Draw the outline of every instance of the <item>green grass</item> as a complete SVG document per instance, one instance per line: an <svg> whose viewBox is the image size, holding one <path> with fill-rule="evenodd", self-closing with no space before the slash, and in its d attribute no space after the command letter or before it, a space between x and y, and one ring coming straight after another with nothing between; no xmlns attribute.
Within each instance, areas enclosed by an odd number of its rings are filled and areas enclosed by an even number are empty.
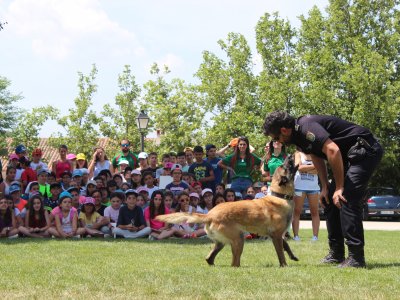
<svg viewBox="0 0 400 300"><path fill-rule="evenodd" d="M242 256L242 268L230 268L231 256L230 247L226 247L216 259L216 267L209 267L204 260L212 245L207 239L150 241L144 239L128 241L124 240L103 240L91 239L67 241L22 239L14 240L1 240L0 245L0 298L34 298L38 299L73 298L170 299L360 299L400 299L400 265L399 258L400 240L397 232L366 231L366 253L368 269L339 269L333 266L320 265L319 261L327 252L326 231L321 231L319 243L310 243L311 231L305 230L300 232L303 239L300 243L290 242L293 251L300 258L299 263L288 260L289 268L279 268L277 256L270 241L247 241Z"/></svg>

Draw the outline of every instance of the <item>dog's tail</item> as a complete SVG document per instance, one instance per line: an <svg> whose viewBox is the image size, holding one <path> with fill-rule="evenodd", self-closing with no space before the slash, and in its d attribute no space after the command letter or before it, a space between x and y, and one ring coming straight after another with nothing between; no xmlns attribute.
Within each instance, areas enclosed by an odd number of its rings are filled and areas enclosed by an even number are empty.
<svg viewBox="0 0 400 300"><path fill-rule="evenodd" d="M190 213L179 212L177 213L168 214L164 215L160 215L156 217L156 220L172 224L177 224L185 222L190 223L206 223L208 222L208 218L206 214Z"/></svg>

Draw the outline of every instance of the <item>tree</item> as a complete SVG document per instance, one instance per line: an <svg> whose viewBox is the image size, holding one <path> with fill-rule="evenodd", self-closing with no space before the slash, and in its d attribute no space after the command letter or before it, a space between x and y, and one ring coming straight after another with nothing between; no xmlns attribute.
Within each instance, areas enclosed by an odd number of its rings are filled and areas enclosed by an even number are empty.
<svg viewBox="0 0 400 300"><path fill-rule="evenodd" d="M38 146L39 140L39 133L44 123L48 120L55 120L59 114L59 110L51 106L47 106L43 107L38 107L34 108L29 112L23 112L19 117L17 126L13 130L11 134L13 139L12 144L14 146L21 144L25 145L29 153Z"/></svg>
<svg viewBox="0 0 400 300"><path fill-rule="evenodd" d="M0 76L0 130L0 150L2 149L0 155L7 155L6 146L6 137L10 136L11 131L13 130L17 123L17 121L20 115L21 111L17 106L17 102L22 99L22 95L14 95L9 91L9 87L11 83L7 78Z"/></svg>
<svg viewBox="0 0 400 300"><path fill-rule="evenodd" d="M162 133L160 144L158 147L159 151L181 151L184 147L199 144L202 136L201 125L204 115L199 105L199 98L196 91L192 85L186 84L183 80L177 79L173 79L168 83L164 77L170 72L166 66L162 74L157 64L153 64L151 70L151 74L157 77L155 80L149 80L144 86L146 93L144 97L146 101L146 105L153 127Z"/></svg>
<svg viewBox="0 0 400 300"><path fill-rule="evenodd" d="M97 69L94 64L89 75L87 76L78 71L79 80L78 81L79 94L74 101L74 108L69 109L69 114L58 119L58 124L62 126L66 132L65 134L59 133L51 138L51 144L55 147L57 147L61 144L66 144L71 152L78 153L84 153L88 156L93 155L93 148L97 143L99 137L99 133L96 126L101 120L91 108L93 95L97 90L97 86L94 82L97 74Z"/></svg>
<svg viewBox="0 0 400 300"><path fill-rule="evenodd" d="M278 109L285 110L294 114L296 104L302 101L302 97L300 80L299 63L296 51L296 44L297 32L288 21L282 20L276 12L272 15L266 13L260 19L256 27L256 44L258 52L261 56L263 68L258 81L260 97L264 105L262 106L263 116L272 111Z"/></svg>
<svg viewBox="0 0 400 300"><path fill-rule="evenodd" d="M297 107L298 112L333 114L369 128L381 141L386 151L381 168L385 166L399 169L400 165L398 153L399 146L398 139L393 134L398 123L400 107L399 72L399 46L400 42L398 1L385 0L375 1L362 0L358 1L332 0L327 9L327 15L323 16L316 6L311 10L308 17L301 16L302 23L297 48L302 67L302 83L306 100ZM379 179L382 174L391 174L389 170L385 171L381 169L373 179L373 185L375 179ZM393 177L390 178L384 175L386 183L393 182Z"/></svg>
<svg viewBox="0 0 400 300"><path fill-rule="evenodd" d="M214 143L217 145L225 145L234 137L241 135L248 135L252 144L258 144L261 140L261 132L262 106L258 94L257 78L253 73L253 67L251 50L244 36L236 33L229 33L226 41L222 40L217 41L221 48L227 56L227 62L208 51L203 51L203 61L195 75L201 80L198 89L202 96L202 107L208 113L208 117L212 121L206 123L206 143Z"/></svg>
<svg viewBox="0 0 400 300"><path fill-rule="evenodd" d="M101 114L103 116L99 126L102 134L110 138L110 146L116 148L122 139L128 139L131 143L133 145L140 145L140 141L140 137L136 122L136 118L140 109L140 98L141 90L139 86L135 81L135 76L131 74L131 69L129 65L125 65L123 72L119 75L118 82L120 91L115 98L115 103L116 107L112 107L109 103L105 105ZM140 150L140 146L136 147Z"/></svg>

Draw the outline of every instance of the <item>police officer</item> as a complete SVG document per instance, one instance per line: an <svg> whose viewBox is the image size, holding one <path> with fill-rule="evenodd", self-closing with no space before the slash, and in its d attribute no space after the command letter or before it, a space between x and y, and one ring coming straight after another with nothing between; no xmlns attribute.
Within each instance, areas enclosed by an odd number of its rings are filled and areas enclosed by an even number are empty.
<svg viewBox="0 0 400 300"><path fill-rule="evenodd" d="M364 235L362 221L362 200L369 179L382 158L383 151L380 145L368 129L333 116L313 115L302 116L296 119L283 111L276 111L267 115L264 124L264 134L286 144L296 144L305 154L310 154L319 174L321 185L320 202L325 208L330 249L329 253L321 262L326 263L338 263L340 267L365 267L364 246ZM333 173L333 180L329 184L326 165L324 160L328 161ZM344 260L344 241L348 247L348 258Z"/></svg>

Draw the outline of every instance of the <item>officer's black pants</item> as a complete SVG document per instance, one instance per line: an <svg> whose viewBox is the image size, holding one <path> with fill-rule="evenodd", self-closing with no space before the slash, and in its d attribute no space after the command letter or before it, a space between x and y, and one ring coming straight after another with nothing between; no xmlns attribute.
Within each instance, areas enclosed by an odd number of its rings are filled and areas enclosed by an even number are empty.
<svg viewBox="0 0 400 300"><path fill-rule="evenodd" d="M383 152L382 148L378 142L373 139L370 144L374 150L369 149L364 159L356 163L349 163L345 168L344 192L343 194L348 203L342 203L342 207L340 210L333 204L332 197L335 190L335 183L333 180L329 188L329 204L326 206L325 211L329 243L331 249L340 250L344 248L344 239L349 248L362 248L364 245L364 236L362 220L363 218L363 205L362 201L366 190L369 179L382 158Z"/></svg>

